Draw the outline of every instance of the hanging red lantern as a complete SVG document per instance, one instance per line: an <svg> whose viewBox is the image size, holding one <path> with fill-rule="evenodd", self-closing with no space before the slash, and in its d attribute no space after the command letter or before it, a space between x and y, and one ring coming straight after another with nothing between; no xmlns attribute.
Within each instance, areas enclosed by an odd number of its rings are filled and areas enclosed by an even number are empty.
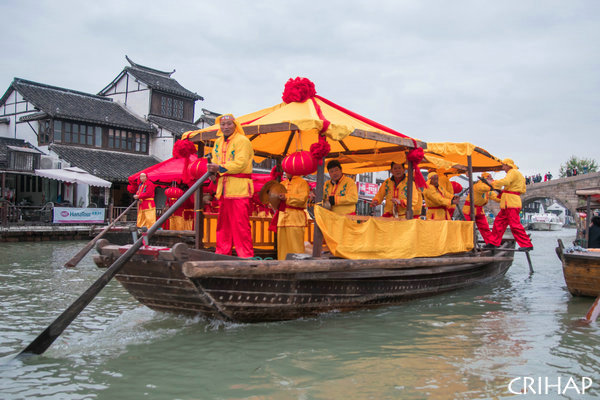
<svg viewBox="0 0 600 400"><path fill-rule="evenodd" d="M175 187L170 187L165 190L165 194L167 198L180 198L184 193L184 192L181 188Z"/></svg>
<svg viewBox="0 0 600 400"><path fill-rule="evenodd" d="M313 173L317 170L318 165L318 161L313 157L309 151L299 151L294 153L290 154L284 158L281 165L283 170L287 173L294 176L300 176L309 175Z"/></svg>
<svg viewBox="0 0 600 400"><path fill-rule="evenodd" d="M188 168L188 171L190 175L193 179L198 179L204 175L207 171L207 162L206 158L200 158L190 164Z"/></svg>

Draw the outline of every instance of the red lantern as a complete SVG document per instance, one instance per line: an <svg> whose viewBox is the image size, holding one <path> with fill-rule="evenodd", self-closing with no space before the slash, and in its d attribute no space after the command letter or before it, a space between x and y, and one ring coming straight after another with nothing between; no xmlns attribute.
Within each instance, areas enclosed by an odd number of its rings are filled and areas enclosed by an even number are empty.
<svg viewBox="0 0 600 400"><path fill-rule="evenodd" d="M164 191L167 198L180 198L184 193L184 192L181 188L175 187L170 187Z"/></svg>
<svg viewBox="0 0 600 400"><path fill-rule="evenodd" d="M287 173L296 176L310 175L316 171L318 166L318 161L314 159L309 151L300 151L291 154L284 158L281 165L283 170Z"/></svg>
<svg viewBox="0 0 600 400"><path fill-rule="evenodd" d="M207 171L207 162L206 158L199 158L199 159L195 161L189 165L188 170L189 173L193 179L198 179L204 175Z"/></svg>

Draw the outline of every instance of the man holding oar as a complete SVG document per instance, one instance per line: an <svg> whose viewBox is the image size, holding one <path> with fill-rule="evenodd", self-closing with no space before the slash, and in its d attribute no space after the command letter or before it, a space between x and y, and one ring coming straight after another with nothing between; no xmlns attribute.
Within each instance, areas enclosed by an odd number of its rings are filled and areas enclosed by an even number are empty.
<svg viewBox="0 0 600 400"><path fill-rule="evenodd" d="M503 235L508 225L510 226L512 234L522 250L528 251L533 250L533 245L521 223L519 215L522 205L520 195L526 192L525 178L518 170L512 159L507 158L502 161L502 170L506 172L506 176L502 179L494 181L489 177L486 179L493 189L502 189L500 204L500 211L495 219L491 235L490 235L487 247L498 247L501 243Z"/></svg>
<svg viewBox="0 0 600 400"><path fill-rule="evenodd" d="M245 135L241 124L229 113L216 118L216 122L220 127L217 133L218 138L212 152L212 163L207 165L207 171L219 174L216 193L216 197L219 201L219 213L217 221L216 244L216 253L230 255L234 246L239 257L246 258L253 257L254 253L249 218L251 214L251 198L254 192L251 176L254 153L251 143Z"/></svg>

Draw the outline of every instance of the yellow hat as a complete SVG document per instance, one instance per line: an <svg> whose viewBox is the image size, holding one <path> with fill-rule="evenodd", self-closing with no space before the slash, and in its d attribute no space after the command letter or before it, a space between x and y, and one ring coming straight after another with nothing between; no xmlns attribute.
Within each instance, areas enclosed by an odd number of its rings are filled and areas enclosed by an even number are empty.
<svg viewBox="0 0 600 400"><path fill-rule="evenodd" d="M513 160L509 158L506 158L502 160L502 164L510 166L511 168L518 169L516 165L515 165Z"/></svg>
<svg viewBox="0 0 600 400"><path fill-rule="evenodd" d="M236 126L234 133L239 133L243 135L244 135L244 131L241 125L235 118L232 114L223 114L216 118L215 123L220 125L221 120L232 120ZM219 129L217 133L217 136L222 136L223 134L220 128Z"/></svg>
<svg viewBox="0 0 600 400"><path fill-rule="evenodd" d="M437 176L439 175L435 172L429 172L427 179L430 180L431 180L432 177Z"/></svg>
<svg viewBox="0 0 600 400"><path fill-rule="evenodd" d="M487 178L492 176L488 173L486 171L485 173L484 171L481 175L482 178Z"/></svg>

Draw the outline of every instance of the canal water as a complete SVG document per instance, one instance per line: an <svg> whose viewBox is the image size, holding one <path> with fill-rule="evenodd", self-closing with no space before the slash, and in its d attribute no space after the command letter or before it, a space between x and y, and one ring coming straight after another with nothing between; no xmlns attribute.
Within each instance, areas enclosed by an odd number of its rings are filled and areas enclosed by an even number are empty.
<svg viewBox="0 0 600 400"><path fill-rule="evenodd" d="M598 322L588 325L579 323L594 299L572 297L566 289L559 260L554 251L558 237L570 245L576 231L567 229L557 232L532 232L534 274L530 277L525 255L518 253L506 276L483 286L392 307L349 313L331 313L315 318L278 323L227 324L196 318L185 318L155 312L139 305L113 280L42 356L14 359L41 331L100 275L89 254L75 270L61 267L86 242L0 243L0 399L392 399L459 399L554 398L589 399L600 397L600 330Z"/></svg>

